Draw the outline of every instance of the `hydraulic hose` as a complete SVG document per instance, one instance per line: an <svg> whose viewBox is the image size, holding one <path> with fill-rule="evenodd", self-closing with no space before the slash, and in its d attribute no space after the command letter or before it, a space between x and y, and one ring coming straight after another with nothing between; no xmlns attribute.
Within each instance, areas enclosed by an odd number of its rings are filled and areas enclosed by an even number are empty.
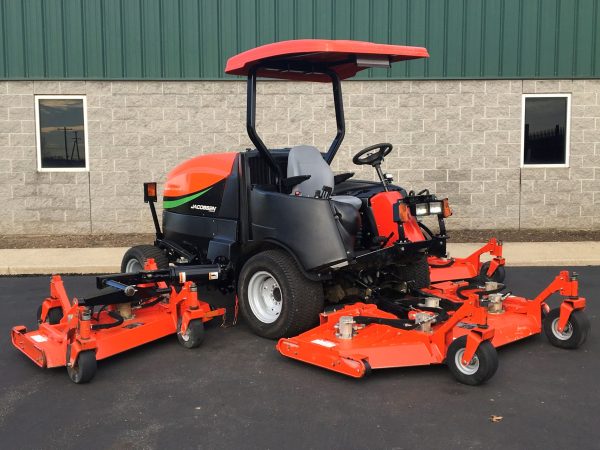
<svg viewBox="0 0 600 450"><path fill-rule="evenodd" d="M114 311L108 311L108 313L107 313L111 318L115 319L115 322L103 324L92 324L92 330L96 330L107 329L115 327L121 325L124 321L124 319L118 312Z"/></svg>

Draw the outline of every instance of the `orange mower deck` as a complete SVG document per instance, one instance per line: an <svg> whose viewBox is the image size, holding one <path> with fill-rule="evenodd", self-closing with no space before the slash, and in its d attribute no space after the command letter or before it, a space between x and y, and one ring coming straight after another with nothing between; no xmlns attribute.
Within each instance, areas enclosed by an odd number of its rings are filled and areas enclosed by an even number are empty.
<svg viewBox="0 0 600 450"><path fill-rule="evenodd" d="M225 314L225 309L212 309L209 304L198 299L196 284L192 281L186 281L185 271L177 274L181 280L168 287L164 281L124 286L130 296L137 289L159 288L159 294L147 296L137 304L124 303L129 299L125 294L123 303L103 305L98 311L77 299L69 300L60 275L53 275L50 284L50 296L44 300L40 309L39 329L28 331L25 326L13 327L11 335L13 345L40 367L47 368L66 366L72 380L77 383L88 382L96 373L96 361L104 359L167 336L177 334L180 343L189 349L201 345L204 334L203 323ZM153 274L151 269L146 274Z"/></svg>
<svg viewBox="0 0 600 450"><path fill-rule="evenodd" d="M457 379L465 384L480 384L492 377L497 367L496 348L545 331L552 344L564 348L576 348L584 342L589 329L589 323L583 313L585 299L578 296L578 280L564 270L534 299L499 293L498 283L490 282L485 288L472 286L465 282L441 282L423 290L423 309L414 308L404 321L396 315L382 310L375 304L356 303L330 313L322 313L320 326L294 337L281 339L277 345L278 350L285 356L356 378L364 377L372 369L377 369L446 363ZM444 320L438 320L425 304L438 304L442 301L450 302ZM564 297L560 307L549 312L545 301L556 292Z"/></svg>

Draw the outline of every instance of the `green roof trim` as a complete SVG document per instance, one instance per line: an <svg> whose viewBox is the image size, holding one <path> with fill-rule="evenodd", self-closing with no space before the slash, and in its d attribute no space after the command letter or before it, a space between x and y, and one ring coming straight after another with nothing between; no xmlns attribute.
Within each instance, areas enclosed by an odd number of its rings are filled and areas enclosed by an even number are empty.
<svg viewBox="0 0 600 450"><path fill-rule="evenodd" d="M236 79L223 73L226 60L241 51L275 41L304 38L349 39L427 47L432 58L395 64L390 70L371 69L360 74L357 79L491 79L600 78L600 2L596 0L236 0L147 0L133 1L111 0L46 0L42 1L13 0L0 2L0 80L209 80Z"/></svg>

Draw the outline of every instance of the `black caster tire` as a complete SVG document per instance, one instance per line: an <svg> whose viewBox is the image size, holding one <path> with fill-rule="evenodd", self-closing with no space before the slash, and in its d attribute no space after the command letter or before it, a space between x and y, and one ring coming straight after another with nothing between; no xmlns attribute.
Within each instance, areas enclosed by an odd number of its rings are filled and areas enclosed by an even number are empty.
<svg viewBox="0 0 600 450"><path fill-rule="evenodd" d="M63 312L61 307L53 307L55 308L50 308L46 317L46 321L51 325L55 325L59 323L63 317ZM40 304L37 311L37 319L38 323L41 323L42 306Z"/></svg>
<svg viewBox="0 0 600 450"><path fill-rule="evenodd" d="M190 321L187 329L185 333L180 333L181 323L181 319L179 319L178 323L178 327L177 337L180 344L184 347L190 349L197 348L203 343L205 335L205 331L203 322L199 319L195 319Z"/></svg>
<svg viewBox="0 0 600 450"><path fill-rule="evenodd" d="M94 351L89 350L80 352L73 366L67 366L67 371L70 378L76 384L88 383L94 376L97 370L97 363Z"/></svg>
<svg viewBox="0 0 600 450"><path fill-rule="evenodd" d="M544 317L543 324L544 332L551 344L557 347L567 349L575 349L581 346L586 340L590 330L590 323L588 318L584 311L580 310L573 311L570 316L565 329L561 332L557 329L560 313L560 308L554 308Z"/></svg>
<svg viewBox="0 0 600 450"><path fill-rule="evenodd" d="M479 274L479 279L482 283L494 281L492 282L503 283L506 277L506 272L504 266L498 266L494 273L490 276L487 275L487 272L490 266L490 262L489 261L482 264Z"/></svg>
<svg viewBox="0 0 600 450"><path fill-rule="evenodd" d="M140 245L129 248L123 257L121 265L121 273L137 273L143 270L148 259L154 259L158 269L167 269L169 266L169 261L164 251L153 245Z"/></svg>
<svg viewBox="0 0 600 450"><path fill-rule="evenodd" d="M460 362L466 347L467 339L466 335L461 337L453 341L448 350L446 359L446 363L452 374L458 381L464 384L475 386L486 382L494 375L498 367L498 360L497 351L490 341L484 341L479 345L473 358L470 363L466 365Z"/></svg>

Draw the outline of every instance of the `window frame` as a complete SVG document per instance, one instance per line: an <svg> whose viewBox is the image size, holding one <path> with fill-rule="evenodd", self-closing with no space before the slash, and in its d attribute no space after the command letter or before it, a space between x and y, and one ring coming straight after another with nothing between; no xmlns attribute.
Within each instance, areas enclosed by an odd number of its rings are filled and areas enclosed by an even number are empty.
<svg viewBox="0 0 600 450"><path fill-rule="evenodd" d="M520 165L521 168L566 168L570 167L570 134L571 112L571 93L537 93L535 94L522 94L521 134ZM525 154L525 129L526 99L528 98L567 98L565 125L565 163L561 164L525 164L524 158Z"/></svg>
<svg viewBox="0 0 600 450"><path fill-rule="evenodd" d="M35 109L36 144L37 162L37 172L89 172L89 157L88 134L87 105L86 96L84 95L35 95L34 99ZM42 167L41 148L40 123L39 110L39 100L45 100L48 99L68 100L69 99L82 100L84 129L85 161L85 167L67 167L63 168L59 167L46 168Z"/></svg>

